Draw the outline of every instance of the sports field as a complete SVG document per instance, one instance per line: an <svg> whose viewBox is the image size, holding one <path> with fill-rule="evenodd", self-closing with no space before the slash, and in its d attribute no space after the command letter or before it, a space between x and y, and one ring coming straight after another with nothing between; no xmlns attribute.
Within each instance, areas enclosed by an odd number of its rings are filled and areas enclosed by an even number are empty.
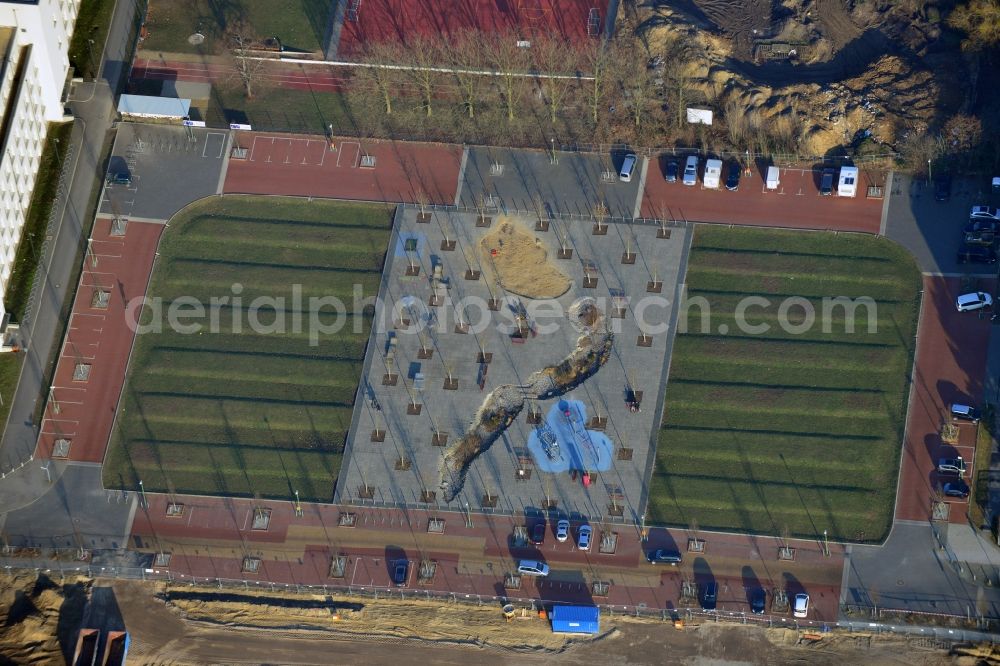
<svg viewBox="0 0 1000 666"><path fill-rule="evenodd" d="M161 242L148 294L162 300L162 331L138 334L105 471L105 485L135 489L141 479L147 491L292 498L297 489L302 500L330 501L338 474L371 323L352 294L358 284L364 297L376 295L392 222L393 207L277 198L227 196L198 202L173 218ZM341 331L317 336L320 344L311 344L309 298L338 297L347 307ZM173 303L179 312L195 312L200 303L207 316L176 319L181 325L201 324L199 331L169 325L168 311ZM327 305L318 320L329 327L338 315ZM154 323L153 307L145 308L142 324ZM301 291L301 305L296 303L295 292Z"/></svg>
<svg viewBox="0 0 1000 666"><path fill-rule="evenodd" d="M822 538L871 541L883 538L889 529L895 494L921 285L918 270L906 252L887 240L861 235L700 226L696 232L688 267L688 299L704 297L711 305L707 320L696 305L687 309L687 333L681 328L674 347L647 516L653 522L760 533ZM779 326L779 305L786 297L804 297L816 309L816 323L803 333L789 332ZM854 311L855 332L848 334L845 308L833 308L827 332L823 330L823 297L874 298L877 327L869 333L868 310L861 306ZM750 296L768 298L772 305L752 304L744 317L749 325L770 324L767 332L750 333L737 325L735 314L740 300ZM791 307L787 318L792 325L803 323L804 307Z"/></svg>

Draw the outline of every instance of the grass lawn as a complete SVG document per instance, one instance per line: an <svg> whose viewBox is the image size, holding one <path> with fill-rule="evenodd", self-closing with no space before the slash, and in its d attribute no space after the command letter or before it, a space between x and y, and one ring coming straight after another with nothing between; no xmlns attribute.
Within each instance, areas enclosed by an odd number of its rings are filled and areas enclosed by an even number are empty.
<svg viewBox="0 0 1000 666"><path fill-rule="evenodd" d="M149 51L216 54L224 51L223 36L226 23L243 18L252 26L261 38L278 37L286 48L310 52L321 50L333 1L329 0L241 0L237 2L218 2L214 0L190 0L184 3L172 0L150 0L146 26L149 32L142 48ZM199 47L188 43L189 36L198 32L207 38Z"/></svg>
<svg viewBox="0 0 1000 666"><path fill-rule="evenodd" d="M655 523L746 532L821 537L825 529L832 540L882 540L891 525L919 303L920 275L911 257L893 243L868 236L701 226L696 230L686 278L689 300L704 298L710 308L688 307L674 346L647 515ZM817 323L800 333L788 332L779 325L779 304L793 295L814 307ZM874 298L874 330L868 330L869 310L859 307L849 317L843 308L833 308L825 330L822 321L824 297ZM745 312L746 323L770 327L756 334L738 328L737 305L749 295L770 299L771 306L754 305ZM804 308L794 307L786 318L790 325L803 324Z"/></svg>
<svg viewBox="0 0 1000 666"><path fill-rule="evenodd" d="M217 331L184 332L164 323L161 331L137 335L121 409L104 473L108 487L135 488L140 478L149 491L291 499L297 489L302 500L331 501L339 471L371 323L370 314L354 307L353 288L360 284L363 296L376 296L392 223L393 207L264 197L221 197L201 202L174 217L161 243L149 294L163 299L163 314L176 299L196 300L219 321ZM337 296L346 306L345 325L339 332L309 341L309 297ZM237 291L243 303L221 302L211 308L211 298L232 297ZM327 325L336 317L329 305L319 317ZM265 330L284 317L286 332ZM256 298L265 304L256 316L250 306ZM293 299L301 288L302 307ZM150 309L142 321L151 321Z"/></svg>
<svg viewBox="0 0 1000 666"><path fill-rule="evenodd" d="M4 305L14 321L19 321L23 316L36 274L49 219L55 200L63 161L70 144L73 123L49 124L49 126L30 204L4 297Z"/></svg>
<svg viewBox="0 0 1000 666"><path fill-rule="evenodd" d="M79 76L90 79L95 77L110 26L116 0L83 0L80 6L68 53L70 62Z"/></svg>

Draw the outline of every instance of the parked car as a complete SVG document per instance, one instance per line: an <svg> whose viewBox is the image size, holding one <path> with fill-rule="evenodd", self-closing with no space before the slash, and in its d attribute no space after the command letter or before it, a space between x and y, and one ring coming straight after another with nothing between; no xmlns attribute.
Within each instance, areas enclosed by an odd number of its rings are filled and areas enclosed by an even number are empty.
<svg viewBox="0 0 1000 666"><path fill-rule="evenodd" d="M821 177L820 190L820 194L824 196L829 196L833 194L833 188L835 176L835 171L831 167L823 170Z"/></svg>
<svg viewBox="0 0 1000 666"><path fill-rule="evenodd" d="M963 241L965 245L980 245L988 247L992 247L995 243L996 239L996 235L994 232L986 231L979 231L977 232L970 232L964 233Z"/></svg>
<svg viewBox="0 0 1000 666"><path fill-rule="evenodd" d="M957 255L957 263L962 264L992 264L997 262L997 252L991 247L983 245L964 245L959 251Z"/></svg>
<svg viewBox="0 0 1000 666"><path fill-rule="evenodd" d="M983 205L978 205L971 208L970 218L983 218L995 220L1000 220L1000 209Z"/></svg>
<svg viewBox="0 0 1000 666"><path fill-rule="evenodd" d="M751 593L750 602L751 612L754 614L760 615L765 612L766 600L766 592L763 588L757 587Z"/></svg>
<svg viewBox="0 0 1000 666"><path fill-rule="evenodd" d="M549 567L546 563L534 560L520 560L518 566L517 572L522 575L543 577L549 575Z"/></svg>
<svg viewBox="0 0 1000 666"><path fill-rule="evenodd" d="M941 474L953 474L961 476L965 473L966 469L965 463L963 457L958 457L956 458L941 458L938 460L937 471Z"/></svg>
<svg viewBox="0 0 1000 666"><path fill-rule="evenodd" d="M108 180L111 184L126 185L130 185L132 181L131 175L126 172L118 172L109 175Z"/></svg>
<svg viewBox="0 0 1000 666"><path fill-rule="evenodd" d="M682 181L684 185L693 186L697 184L698 172L698 166L699 160L697 156L692 155L687 157L685 164Z"/></svg>
<svg viewBox="0 0 1000 666"><path fill-rule="evenodd" d="M956 298L956 307L959 312L972 311L990 307L992 306L992 299L991 295L983 292L973 292L960 295Z"/></svg>
<svg viewBox="0 0 1000 666"><path fill-rule="evenodd" d="M705 584L702 588L700 599L701 605L704 610L715 610L717 602L718 583L713 581Z"/></svg>
<svg viewBox="0 0 1000 666"><path fill-rule="evenodd" d="M591 546L592 528L588 525L584 524L579 527L578 530L577 546L579 550L585 551L589 551Z"/></svg>
<svg viewBox="0 0 1000 666"><path fill-rule="evenodd" d="M1000 221L992 218L982 217L972 217L969 222L964 228L964 233L997 233L1000 229Z"/></svg>
<svg viewBox="0 0 1000 666"><path fill-rule="evenodd" d="M397 560L394 568L393 581L396 586L401 587L406 586L408 578L409 568L409 560Z"/></svg>
<svg viewBox="0 0 1000 666"><path fill-rule="evenodd" d="M961 480L945 482L942 487L943 494L948 497L967 498L969 495L969 485L965 482Z"/></svg>
<svg viewBox="0 0 1000 666"><path fill-rule="evenodd" d="M725 186L728 191L737 191L739 186L741 171L741 166L735 161L731 161L728 166L727 176Z"/></svg>
<svg viewBox="0 0 1000 666"><path fill-rule="evenodd" d="M960 403L953 403L950 410L952 421L967 421L973 423L978 423L981 417L980 410L968 405Z"/></svg>
<svg viewBox="0 0 1000 666"><path fill-rule="evenodd" d="M669 183L673 183L677 181L679 170L679 166L677 160L671 160L666 163L664 173L665 181Z"/></svg>
<svg viewBox="0 0 1000 666"><path fill-rule="evenodd" d="M934 200L940 202L947 202L950 198L952 186L952 180L950 174L939 174L934 181Z"/></svg>
<svg viewBox="0 0 1000 666"><path fill-rule="evenodd" d="M569 534L570 525L568 520L562 519L557 522L556 529L556 539L561 543L567 541Z"/></svg>
<svg viewBox="0 0 1000 666"><path fill-rule="evenodd" d="M545 520L535 523L535 524L532 530L531 541L534 545L542 545L544 541L546 526Z"/></svg>
<svg viewBox="0 0 1000 666"><path fill-rule="evenodd" d="M659 564L665 564L673 566L679 565L682 561L682 555L677 551L663 549L659 549L654 551L650 551L647 555L647 559L650 563Z"/></svg>
<svg viewBox="0 0 1000 666"><path fill-rule="evenodd" d="M793 606L793 616L797 618L803 618L807 617L809 608L809 595L804 593L800 593L795 595Z"/></svg>

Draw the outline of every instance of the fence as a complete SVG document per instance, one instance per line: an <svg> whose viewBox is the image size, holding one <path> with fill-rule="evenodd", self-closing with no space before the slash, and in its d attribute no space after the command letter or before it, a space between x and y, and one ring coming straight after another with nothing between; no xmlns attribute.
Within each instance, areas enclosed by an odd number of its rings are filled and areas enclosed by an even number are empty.
<svg viewBox="0 0 1000 666"><path fill-rule="evenodd" d="M84 562L9 558L0 558L0 564L9 574L14 571L59 574L61 578L79 576L101 579L121 579L162 582L176 586L181 585L211 587L230 592L312 595L328 596L334 594L362 599L389 599L439 601L445 603L501 606L507 604L518 605L534 613L553 602L523 597L458 593L421 587L407 588L330 584L308 584L211 577L200 577L173 573L167 568L101 565ZM1000 634L990 632L996 622L987 618L886 608L874 612L871 608L859 606L843 606L842 611L867 613L869 619L825 621L790 618L785 616L749 614L745 612L720 610L710 611L694 608L651 608L644 604L632 605L596 603L605 617L626 616L669 622L679 620L687 622L723 622L824 633L836 630L869 634L891 633L943 639L949 641L1000 642ZM943 623L944 627L878 621L893 615L933 619ZM962 627L974 623L980 630Z"/></svg>

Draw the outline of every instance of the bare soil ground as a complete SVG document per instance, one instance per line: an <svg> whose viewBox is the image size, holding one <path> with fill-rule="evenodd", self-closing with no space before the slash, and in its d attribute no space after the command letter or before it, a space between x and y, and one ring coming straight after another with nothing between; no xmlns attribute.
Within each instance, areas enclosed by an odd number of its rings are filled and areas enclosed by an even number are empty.
<svg viewBox="0 0 1000 666"><path fill-rule="evenodd" d="M245 592L116 580L113 594L132 638L129 663L157 664L250 663L326 664L335 653L339 663L397 664L405 652L406 663L467 664L472 659L483 659L492 664L612 663L626 665L662 664L667 653L671 663L699 666L742 664L807 663L814 666L853 663L920 666L992 664L999 663L991 646L966 646L949 651L928 643L860 634L827 634L817 641L792 630L772 630L753 626L710 623L678 629L660 621L621 616L602 617L602 635L591 638L552 635L547 622L532 612L506 623L497 607L412 600L293 595L284 598L250 589ZM0 578L0 663L51 664L66 660L59 644L74 641L90 581L81 580L54 587L50 581L26 575Z"/></svg>
<svg viewBox="0 0 1000 666"><path fill-rule="evenodd" d="M842 154L841 146L848 146L867 136L890 148L910 131L920 131L950 115L967 92L960 72L964 67L961 57L941 44L940 15L932 15L921 3L877 3L848 0L781 0L771 3L760 0L683 0L674 3L654 2L646 4L638 17L654 50L683 34L691 36L700 47L690 75L705 104L755 120L761 127L773 127L777 119L790 125L802 155ZM771 49L774 43L787 50L776 56Z"/></svg>
<svg viewBox="0 0 1000 666"><path fill-rule="evenodd" d="M519 222L509 218L500 217L498 226L480 241L481 264L487 267L493 266L503 288L512 293L532 299L558 298L570 288L570 280L549 260L548 252L539 239L525 229Z"/></svg>

